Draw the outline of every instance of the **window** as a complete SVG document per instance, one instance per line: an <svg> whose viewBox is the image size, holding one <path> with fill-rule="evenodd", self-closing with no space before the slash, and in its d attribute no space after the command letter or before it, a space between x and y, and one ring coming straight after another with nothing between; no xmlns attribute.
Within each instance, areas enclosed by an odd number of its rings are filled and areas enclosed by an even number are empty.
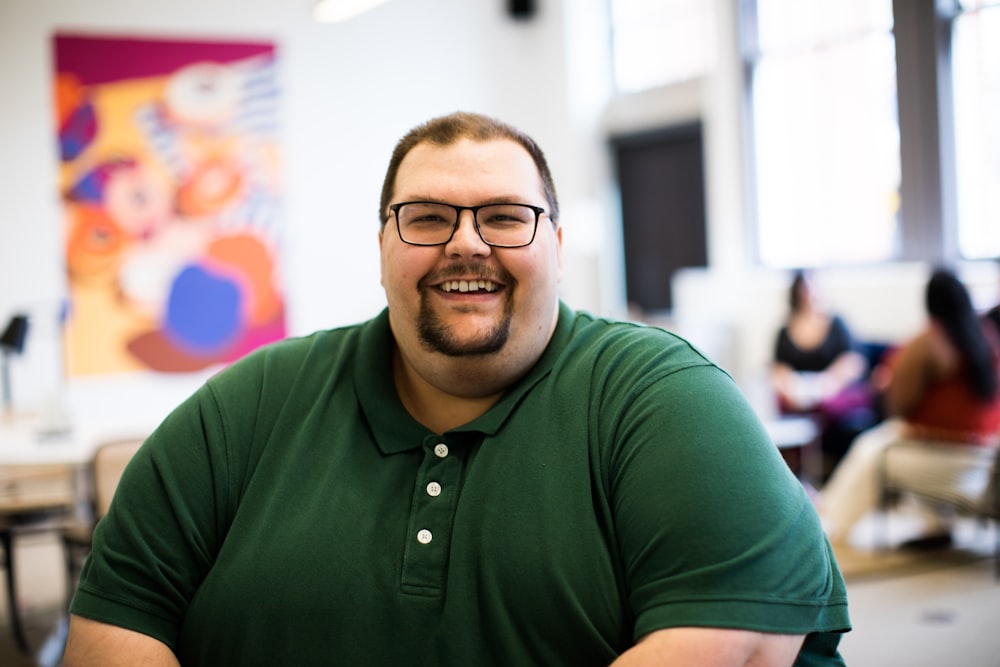
<svg viewBox="0 0 1000 667"><path fill-rule="evenodd" d="M905 260L939 263L1000 257L1000 141L1000 0L741 0L737 1L744 78L746 218L758 262L776 268L843 265ZM615 78L620 93L635 92L713 73L721 0L611 0Z"/></svg>
<svg viewBox="0 0 1000 667"><path fill-rule="evenodd" d="M616 86L620 93L631 93L698 77L712 69L716 52L714 3L703 0L611 0L613 61Z"/></svg>
<svg viewBox="0 0 1000 667"><path fill-rule="evenodd" d="M952 26L952 78L954 99L958 243L962 256L971 259L1000 257L1000 192L996 185L1000 180L1000 124L996 121L1000 108L1000 0L965 0Z"/></svg>
<svg viewBox="0 0 1000 667"><path fill-rule="evenodd" d="M743 35L751 79L753 174L759 259L763 264L776 267L812 266L888 260L897 256L899 244L899 128L897 123L895 57L891 0L760 0L746 4L757 18L744 25L756 27L756 33Z"/></svg>

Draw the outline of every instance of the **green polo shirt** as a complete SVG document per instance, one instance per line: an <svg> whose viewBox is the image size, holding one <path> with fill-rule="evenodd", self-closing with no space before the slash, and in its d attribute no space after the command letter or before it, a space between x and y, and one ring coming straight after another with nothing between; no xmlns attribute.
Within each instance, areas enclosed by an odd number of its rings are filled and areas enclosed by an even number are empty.
<svg viewBox="0 0 1000 667"><path fill-rule="evenodd" d="M809 634L799 665L836 665L837 634L849 628L844 584L811 504L731 379L680 338L659 329L598 319L561 306L555 335L539 363L486 414L462 427L438 436L411 419L394 390L391 368L392 340L386 312L366 323L284 341L253 353L212 379L168 417L143 446L122 480L113 507L100 526L72 608L73 613L150 634L174 649L184 667L230 665L606 665L650 630L675 626L708 626Z"/></svg>

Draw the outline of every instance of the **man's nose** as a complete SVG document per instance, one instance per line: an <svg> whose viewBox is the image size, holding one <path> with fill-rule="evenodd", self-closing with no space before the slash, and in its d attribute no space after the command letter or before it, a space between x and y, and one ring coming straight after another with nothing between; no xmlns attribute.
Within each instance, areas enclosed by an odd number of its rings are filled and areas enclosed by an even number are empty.
<svg viewBox="0 0 1000 667"><path fill-rule="evenodd" d="M491 247L483 241L476 227L473 212L469 210L464 210L459 212L457 227L454 232L451 239L446 246L446 252L464 255L488 255L491 251Z"/></svg>

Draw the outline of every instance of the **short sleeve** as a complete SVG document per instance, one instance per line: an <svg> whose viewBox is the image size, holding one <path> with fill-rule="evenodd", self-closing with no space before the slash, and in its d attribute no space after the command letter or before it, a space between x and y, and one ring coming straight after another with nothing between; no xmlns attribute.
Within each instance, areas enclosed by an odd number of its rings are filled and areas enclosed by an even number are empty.
<svg viewBox="0 0 1000 667"><path fill-rule="evenodd" d="M174 411L146 441L123 473L112 506L95 531L93 549L82 571L80 584L71 607L72 613L127 628L155 637L173 649L189 602L217 554L229 510L225 428L209 387L203 388Z"/></svg>
<svg viewBox="0 0 1000 667"><path fill-rule="evenodd" d="M726 627L788 633L846 630L848 626L843 583L816 514L802 486L784 463L760 422L731 379L714 366L703 365L677 371L651 382L633 401L621 421L617 438L619 448L612 482L616 519L636 623L636 638L656 629L678 626Z"/></svg>

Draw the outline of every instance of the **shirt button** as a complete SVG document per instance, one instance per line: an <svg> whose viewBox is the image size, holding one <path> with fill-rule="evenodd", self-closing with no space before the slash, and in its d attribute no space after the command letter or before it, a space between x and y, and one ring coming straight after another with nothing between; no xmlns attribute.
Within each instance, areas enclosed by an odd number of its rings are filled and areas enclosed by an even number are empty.
<svg viewBox="0 0 1000 667"><path fill-rule="evenodd" d="M433 537L431 531L425 529L421 529L417 534L417 540L422 544L428 544L432 541Z"/></svg>
<svg viewBox="0 0 1000 667"><path fill-rule="evenodd" d="M449 448L444 443L435 445L434 451L435 455L441 458L445 458L449 452Z"/></svg>
<svg viewBox="0 0 1000 667"><path fill-rule="evenodd" d="M429 496L436 497L440 495L442 488L440 484L436 482L430 482L426 487L426 491Z"/></svg>

